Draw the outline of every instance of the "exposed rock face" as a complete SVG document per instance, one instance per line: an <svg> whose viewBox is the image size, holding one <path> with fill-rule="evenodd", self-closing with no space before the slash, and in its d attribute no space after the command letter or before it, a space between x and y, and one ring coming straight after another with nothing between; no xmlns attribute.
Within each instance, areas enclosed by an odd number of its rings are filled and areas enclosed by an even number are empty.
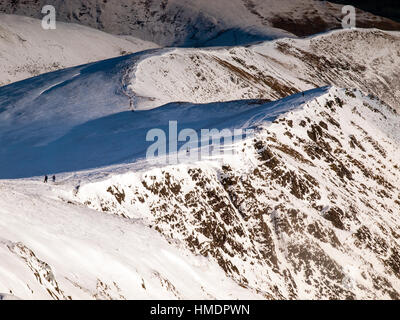
<svg viewBox="0 0 400 320"><path fill-rule="evenodd" d="M49 294L54 300L69 300L72 298L70 296L66 296L59 286L52 270L50 266L45 262L38 259L33 251L27 247L22 243L11 243L7 246L11 252L24 261L24 262L29 268L32 272L36 279L40 284Z"/></svg>
<svg viewBox="0 0 400 320"><path fill-rule="evenodd" d="M143 1L139 0L72 0L68 1L56 0L51 1L45 0L15 0L0 2L0 11L15 14L26 15L37 18L42 17L41 9L44 5L51 4L56 7L58 17L61 21L78 23L103 30L111 33L137 36L144 40L153 41L161 45L201 45L231 45L240 44L290 33L300 36L305 36L340 27L343 16L342 11L342 5L332 4L326 1L300 0L232 0L218 1L211 3L207 0L165 0L159 1L147 0ZM372 27L388 30L400 30L400 24L384 18L374 16L365 12L357 11L357 27Z"/></svg>
<svg viewBox="0 0 400 320"><path fill-rule="evenodd" d="M331 299L400 298L400 220L400 158L398 151L400 140L400 117L394 109L379 102L376 98L363 96L360 92L333 88L329 92L309 103L302 109L285 115L269 126L260 127L255 135L236 146L236 155L219 162L204 162L166 167L138 174L130 174L82 187L78 195L81 202L96 210L133 219L142 219L166 237L172 244L188 246L193 252L216 260L226 274L242 286L262 294L267 298L327 298Z"/></svg>

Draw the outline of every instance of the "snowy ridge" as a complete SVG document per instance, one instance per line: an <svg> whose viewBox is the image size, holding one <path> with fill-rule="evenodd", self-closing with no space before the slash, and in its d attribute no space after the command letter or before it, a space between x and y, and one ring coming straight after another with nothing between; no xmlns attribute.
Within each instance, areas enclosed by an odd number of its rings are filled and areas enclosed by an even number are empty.
<svg viewBox="0 0 400 320"><path fill-rule="evenodd" d="M147 42L133 37L125 38L112 35L93 29L75 24L58 22L56 30L42 30L41 20L13 15L0 14L0 86L44 73L109 58L158 47L153 43Z"/></svg>
<svg viewBox="0 0 400 320"><path fill-rule="evenodd" d="M400 69L395 62L400 60L399 36L397 32L388 33L376 30L354 30L350 31L336 31L306 39L283 39L246 48L242 47L211 49L157 49L54 72L0 88L0 138L4 142L0 149L0 178L30 177L51 172L56 173L89 169L129 162L143 157L148 145L145 140L145 133L156 126L165 128L169 120L178 120L182 126L198 129L213 126L213 121L202 111L225 114L234 109L237 117L232 127L241 127L248 119L244 113L240 119L241 110L262 107L267 101L292 96L296 93L332 84L341 87L361 89L365 94L373 94L393 108L399 109L400 85L397 79ZM31 159L29 164L19 167L15 165L27 158ZM217 122L218 128L229 125L222 120ZM192 117L187 117L188 112L195 114L199 121ZM371 44L383 49L369 50ZM313 98L307 94L306 99Z"/></svg>
<svg viewBox="0 0 400 320"><path fill-rule="evenodd" d="M392 106L397 108L400 100L400 86L397 78L400 71L400 34L396 32L385 32L378 30L368 30L359 29L346 31L342 30L303 39L282 39L249 47L220 48L216 49L179 49L156 52L139 60L132 71L130 89L137 98L136 104L138 109L154 107L177 101L200 103L246 99L264 99L275 100L299 92L329 84L341 87L358 88L366 93L373 93Z"/></svg>
<svg viewBox="0 0 400 320"><path fill-rule="evenodd" d="M152 56L155 51L117 58L48 74L0 88L0 137L3 142L0 151L0 178L23 178L52 173L84 170L121 163L129 163L145 157L147 148L152 144L146 141L146 133L153 128L168 129L169 121L178 121L180 128L192 128L198 131L205 128L241 128L253 117L262 121L265 113L271 122L281 113L289 108L294 108L322 93L325 89L316 89L308 91L303 99L301 93L282 101L268 104L265 100L233 101L224 103L196 104L188 104L172 103L159 108L137 112L132 112L130 101L137 96L130 97L124 88L123 81L126 75L135 62L145 56ZM255 125L254 121L246 126ZM270 113L275 108L276 113ZM23 160L29 158L29 163ZM98 91L100 85L102 90Z"/></svg>
<svg viewBox="0 0 400 320"><path fill-rule="evenodd" d="M203 298L207 299L254 298L282 299L341 298L398 299L400 295L399 216L400 204L399 169L400 117L396 111L372 96L364 96L360 91L332 87L318 90L279 101L250 107L243 102L250 120L253 109L264 115L257 122L244 122L257 128L255 136L240 142L234 146L236 156L158 168L143 167L141 171L105 178L99 175L93 183L84 183L92 173L78 172L73 176L61 175L57 184L45 185L36 179L27 180L1 181L0 216L0 292L8 292L23 299L112 299L155 298L178 299ZM186 108L186 117L197 114L196 108ZM79 180L83 181L77 193L73 191ZM241 109L238 101L227 106ZM225 119L231 119L231 115L225 111ZM306 101L294 106L292 101ZM109 173L117 172L111 167Z"/></svg>
<svg viewBox="0 0 400 320"><path fill-rule="evenodd" d="M398 79L400 60L399 33L359 29L347 31L336 31L304 39L286 38L245 47L190 49L154 49L44 74L0 88L0 298L47 299L400 299L400 86ZM156 159L144 159L149 142L145 139L148 130L156 128L167 130L169 121L178 121L179 128L208 129L254 129L254 135L220 148L229 148L233 153L168 166L157 163ZM177 1L162 2L162 10L177 10L182 13L167 23L182 31L179 39L163 33L159 40L185 44L189 37L195 44L204 43L216 31L215 24L226 31L229 19L237 15L233 6L223 23L214 17L221 2L210 7L208 14L199 18L194 31L188 13L197 12L205 2ZM64 18L92 24L93 11L78 9L83 2L77 0L64 7ZM264 1L240 1L249 11L238 20L240 33L249 26L248 12L263 26L270 23L257 13ZM119 24L102 20L103 4L97 12L97 20L106 29L120 30ZM158 19L158 12L151 12L159 2L144 1L145 17ZM44 174L57 174L57 182L45 184L41 181ZM27 14L41 1L27 5ZM18 12L20 2L16 0L14 9Z"/></svg>
<svg viewBox="0 0 400 320"><path fill-rule="evenodd" d="M82 186L77 196L83 204L104 213L147 222L167 238L183 243L195 253L203 255L217 262L226 274L242 286L261 293L265 298L328 299L334 298L373 299L398 299L400 295L399 215L400 207L400 191L398 184L400 173L398 148L400 143L400 117L395 110L380 103L376 98L363 96L359 91L331 88L327 93L305 104L304 108L284 114L271 125L261 126L256 136L237 145L237 156L225 158L223 163L211 161L152 169L144 172L115 176L108 180Z"/></svg>

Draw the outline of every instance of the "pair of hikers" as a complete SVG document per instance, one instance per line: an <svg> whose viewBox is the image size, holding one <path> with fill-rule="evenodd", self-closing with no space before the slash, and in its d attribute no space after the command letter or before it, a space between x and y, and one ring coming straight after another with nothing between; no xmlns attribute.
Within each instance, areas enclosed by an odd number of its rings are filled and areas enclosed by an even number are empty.
<svg viewBox="0 0 400 320"><path fill-rule="evenodd" d="M53 183L57 182L56 181L56 176L54 175L53 174L52 179ZM46 175L45 174L44 183L47 183L48 181L48 176Z"/></svg>

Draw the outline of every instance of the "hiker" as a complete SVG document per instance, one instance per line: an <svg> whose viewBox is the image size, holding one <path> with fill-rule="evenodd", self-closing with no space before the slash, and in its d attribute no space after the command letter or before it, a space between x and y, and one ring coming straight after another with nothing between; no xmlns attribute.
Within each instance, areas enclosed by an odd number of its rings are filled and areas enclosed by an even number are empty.
<svg viewBox="0 0 400 320"><path fill-rule="evenodd" d="M56 181L56 176L54 174L52 178L53 183L57 182Z"/></svg>
<svg viewBox="0 0 400 320"><path fill-rule="evenodd" d="M45 174L44 183L47 183L48 181L48 176L46 175Z"/></svg>
<svg viewBox="0 0 400 320"><path fill-rule="evenodd" d="M78 193L80 188L81 181L79 179L78 183L79 184L75 186L73 192L73 193L75 197Z"/></svg>

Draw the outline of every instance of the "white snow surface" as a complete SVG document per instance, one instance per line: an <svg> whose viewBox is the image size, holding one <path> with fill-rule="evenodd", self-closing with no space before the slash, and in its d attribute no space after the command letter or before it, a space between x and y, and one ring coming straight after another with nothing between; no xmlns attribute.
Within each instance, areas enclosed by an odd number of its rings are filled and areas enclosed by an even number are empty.
<svg viewBox="0 0 400 320"><path fill-rule="evenodd" d="M276 102L268 102L261 100L236 101L204 104L174 103L150 110L131 111L128 98L122 91L119 78L127 63L131 63L136 57L124 57L46 75L9 86L0 89L0 117L0 135L2 142L0 164L0 178L23 178L53 173L77 171L123 163L131 163L139 159L144 159L148 148L154 142L146 141L146 136L150 129L163 129L167 134L169 129L169 121L177 121L179 130L186 128L194 129L200 135L201 129L244 129L251 128L264 121L272 121L282 113L298 107L305 102L325 92L326 88L309 90L304 97L300 94L294 95ZM26 91L27 86L31 86L32 90ZM99 85L103 89L98 92Z"/></svg>
<svg viewBox="0 0 400 320"><path fill-rule="evenodd" d="M28 299L237 299L256 298L279 299L400 299L399 165L400 123L397 89L398 34L374 30L335 31L307 39L285 39L247 48L179 49L158 49L52 72L0 88L0 260L0 297ZM143 158L148 144L144 139L149 128L166 128L169 120L177 120L181 128L255 129L255 135L228 146L234 154L163 167ZM384 49L366 54L367 43L388 45ZM42 184L42 175L56 173L57 183ZM332 61L334 47L340 45L343 50L337 60ZM363 44L355 49L350 44L355 39ZM205 84L196 87L193 75ZM360 90L325 85L334 83Z"/></svg>
<svg viewBox="0 0 400 320"><path fill-rule="evenodd" d="M361 92L331 87L295 109L288 108L272 123L267 121L258 124L259 129L254 136L233 146L234 154L220 158L159 168L146 168L115 176L120 167L107 179L94 171L84 175L94 180L81 187L77 196L80 202L100 212L149 222L157 226L157 230L166 236L185 242L196 252L213 257L234 280L270 299L350 299L398 299L400 295L400 275L397 267L400 262L398 251L399 217L400 207L399 170L400 117L393 109L380 103L376 98L363 96Z"/></svg>
<svg viewBox="0 0 400 320"><path fill-rule="evenodd" d="M303 39L286 38L273 41L263 42L257 45L246 47L195 49L179 49L159 51L143 56L131 70L131 82L129 88L134 96L137 108L150 108L177 101L199 103L260 98L274 100L299 92L326 85L350 88L358 88L366 93L373 93L395 108L400 104L400 85L397 77L400 72L400 33L366 29L355 29L353 30L338 30Z"/></svg>
<svg viewBox="0 0 400 320"><path fill-rule="evenodd" d="M43 73L105 59L158 47L156 44L131 37L121 37L109 34L87 27L71 23L58 22L55 30L43 30L42 21L38 19L0 13L0 86L35 76Z"/></svg>
<svg viewBox="0 0 400 320"><path fill-rule="evenodd" d="M0 292L7 292L23 299L126 299L147 298L186 299L283 298L312 299L342 298L383 299L400 297L400 282L396 267L398 260L398 235L399 189L399 117L393 109L359 92L331 87L308 92L304 98L299 94L276 102L253 106L242 102L228 104L229 108L248 109L240 115L239 123L221 105L206 112L223 112L213 120L226 126L258 127L255 137L234 144L235 156L156 168L144 165L140 170L119 166L58 175L58 183L45 185L37 178L0 181ZM264 153L270 147L281 171L277 178ZM184 116L198 119L201 106L182 108ZM330 142L332 150L317 151L326 138ZM294 174L294 181L279 180ZM247 188L258 191L243 195ZM289 188L301 188L300 195ZM335 211L340 220L331 220ZM79 183L78 193L73 191ZM261 149L257 140L264 143ZM169 112L158 107L159 112ZM243 124L244 119L252 120Z"/></svg>
<svg viewBox="0 0 400 320"><path fill-rule="evenodd" d="M198 299L252 299L262 298L242 288L226 276L216 263L212 262L201 256L192 254L182 245L178 243L170 244L158 233L140 221L130 220L101 214L76 203L70 193L57 186L44 186L41 182L21 181L12 182L0 181L0 292L9 292L22 299Z"/></svg>
<svg viewBox="0 0 400 320"><path fill-rule="evenodd" d="M350 31L337 31L302 40L284 39L247 48L187 49L156 49L50 73L0 88L0 137L3 142L0 148L0 178L17 178L69 171L75 171L129 162L144 157L148 144L145 139L148 130L154 128L166 128L170 120L178 121L180 127L199 129L213 127L242 127L247 121L249 116L260 108L271 108L263 99L274 100L290 96L288 104L298 105L300 92L333 84L342 87L357 87L365 93L372 93L394 108L398 108L400 99L400 85L396 78L399 73L399 37L397 32L388 33L376 30L354 30ZM366 49L373 44L380 45L372 53ZM305 99L313 98L313 91L309 91ZM337 46L344 50L337 54Z"/></svg>

